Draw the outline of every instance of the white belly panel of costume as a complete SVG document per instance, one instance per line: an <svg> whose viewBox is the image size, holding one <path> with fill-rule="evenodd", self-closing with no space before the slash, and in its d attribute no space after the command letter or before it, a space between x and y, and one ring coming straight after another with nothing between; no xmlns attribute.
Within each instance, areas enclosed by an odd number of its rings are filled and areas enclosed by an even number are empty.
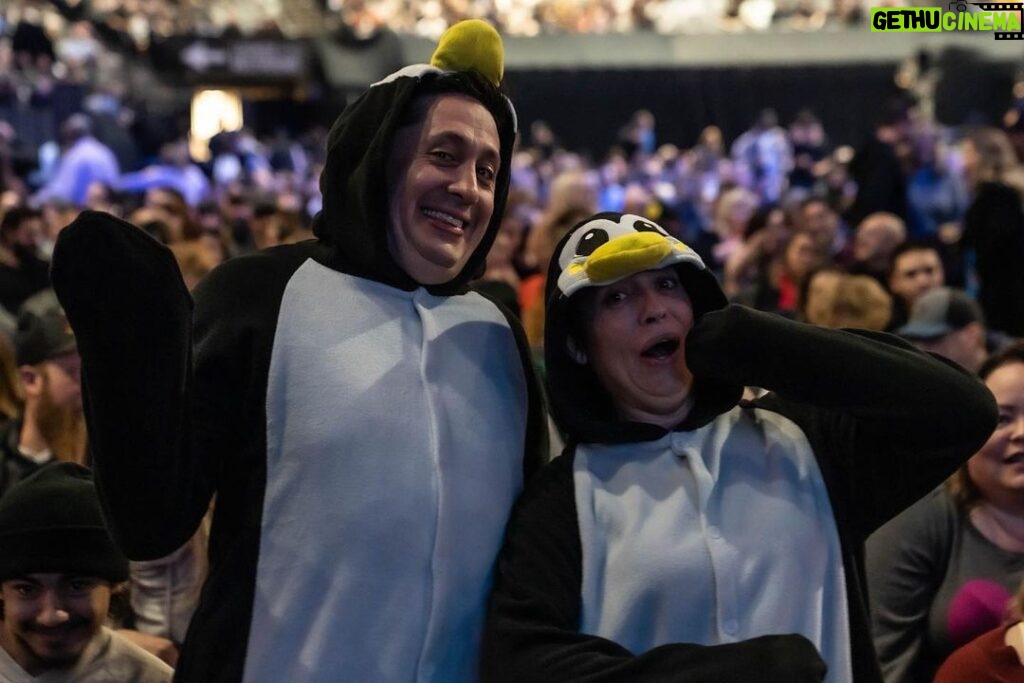
<svg viewBox="0 0 1024 683"><path fill-rule="evenodd" d="M637 654L668 643L724 644L770 634L801 633L814 643L829 665L827 683L852 682L851 650L844 567L837 527L825 483L807 438L794 422L773 412L736 408L696 431L669 433L659 440L634 444L578 445L573 470L582 553L582 631L611 639Z"/></svg>
<svg viewBox="0 0 1024 683"><path fill-rule="evenodd" d="M409 293L307 262L293 275L282 300L268 378L267 404L267 484L263 510L259 562L245 673L246 683L369 681L380 682L475 681L478 645L493 566L510 509L520 489L527 413L526 383L513 336L503 315L479 294L438 298L421 289Z"/></svg>

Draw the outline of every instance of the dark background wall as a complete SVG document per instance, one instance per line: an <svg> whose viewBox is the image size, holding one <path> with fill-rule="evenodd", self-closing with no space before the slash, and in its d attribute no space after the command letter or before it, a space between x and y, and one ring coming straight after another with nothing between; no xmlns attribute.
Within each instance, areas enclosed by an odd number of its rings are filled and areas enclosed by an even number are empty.
<svg viewBox="0 0 1024 683"><path fill-rule="evenodd" d="M750 127L757 113L765 107L775 108L783 125L789 122L801 108L811 108L823 121L833 141L852 142L871 133L873 108L899 93L893 81L894 65L834 65L825 67L741 67L706 69L513 71L506 74L506 83L524 129L537 118L548 122L567 147L601 154L613 143L617 131L636 109L649 109L656 117L659 143L670 142L686 148L693 145L701 129L712 124L719 126L728 142Z"/></svg>

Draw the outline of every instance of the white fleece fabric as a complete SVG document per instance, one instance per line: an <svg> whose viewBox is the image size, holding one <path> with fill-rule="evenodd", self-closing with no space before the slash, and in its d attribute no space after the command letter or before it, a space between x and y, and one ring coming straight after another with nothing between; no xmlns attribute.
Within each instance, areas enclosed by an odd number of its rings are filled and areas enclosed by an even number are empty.
<svg viewBox="0 0 1024 683"><path fill-rule="evenodd" d="M791 420L771 412L737 407L696 431L670 433L656 441L612 445L579 445L574 464L574 481L582 549L582 604L581 631L613 640L636 654L670 643L724 644L768 634L801 633L814 643L829 666L828 683L852 683L851 647L844 572L837 528L822 476L805 435Z"/></svg>
<svg viewBox="0 0 1024 683"><path fill-rule="evenodd" d="M244 680L248 683L367 681L471 681L476 679L478 645L494 561L501 543L508 512L521 488L528 394L514 338L505 318L491 302L476 294L438 298L421 289L410 292L332 270L310 260L296 271L284 293L277 325L267 391L267 489L263 507L260 556Z"/></svg>

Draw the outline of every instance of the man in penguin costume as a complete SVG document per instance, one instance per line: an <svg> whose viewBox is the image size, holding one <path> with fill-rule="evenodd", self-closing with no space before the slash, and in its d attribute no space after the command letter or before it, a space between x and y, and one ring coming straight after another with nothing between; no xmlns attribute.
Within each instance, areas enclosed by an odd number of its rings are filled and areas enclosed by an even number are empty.
<svg viewBox="0 0 1024 683"><path fill-rule="evenodd" d="M548 275L545 351L552 411L568 438L565 452L533 477L511 519L484 636L483 681L746 683L881 683L869 632L862 572L863 542L874 529L944 480L986 440L997 417L992 396L973 376L892 336L860 330L827 330L728 303L714 278L693 250L641 216L600 213L576 227L559 244ZM767 390L753 401L740 400L744 385Z"/></svg>
<svg viewBox="0 0 1024 683"><path fill-rule="evenodd" d="M132 559L146 560L169 554L189 539L215 496L208 578L181 653L176 681L200 682L473 681L476 677L479 641L491 573L509 511L543 444L545 421L521 332L494 303L467 289L495 237L506 197L516 123L511 103L496 89L502 73L501 40L491 26L474 20L454 26L443 37L430 65L408 67L374 85L342 113L331 131L315 240L231 260L205 278L190 299L171 253L135 227L104 214L86 212L62 233L54 254L53 283L79 340L83 366L83 391L98 485L117 540Z"/></svg>

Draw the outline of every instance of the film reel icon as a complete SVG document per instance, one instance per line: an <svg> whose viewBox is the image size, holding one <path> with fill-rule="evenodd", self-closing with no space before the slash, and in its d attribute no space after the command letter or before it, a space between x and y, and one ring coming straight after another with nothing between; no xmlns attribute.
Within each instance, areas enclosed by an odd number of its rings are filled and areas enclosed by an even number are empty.
<svg viewBox="0 0 1024 683"><path fill-rule="evenodd" d="M950 11L954 10L952 5L956 5L958 11L965 11L967 3L980 8L984 11L1019 11L1024 9L1022 3L1017 2L975 3L955 2L950 4ZM1015 40L1019 41L1024 40L1024 32L1019 31L998 31L993 33L995 40Z"/></svg>

